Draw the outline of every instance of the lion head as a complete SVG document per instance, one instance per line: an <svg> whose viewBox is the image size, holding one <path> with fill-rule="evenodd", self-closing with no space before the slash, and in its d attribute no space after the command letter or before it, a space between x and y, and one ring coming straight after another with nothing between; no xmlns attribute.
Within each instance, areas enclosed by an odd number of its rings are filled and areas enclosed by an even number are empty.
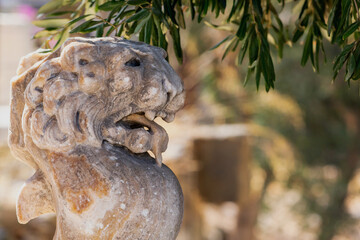
<svg viewBox="0 0 360 240"><path fill-rule="evenodd" d="M123 146L135 153L153 151L160 165L161 162L161 152L165 151L167 142L167 134L160 126L153 122L154 118L158 116L169 122L173 120L175 114L182 106L184 102L183 83L165 59L166 55L164 49L117 38L86 39L82 38L71 38L64 43L61 49L42 60L32 78L26 87L24 94L26 107L23 113L22 126L25 135L31 136L32 140L38 148L53 151L70 151L75 145L82 144L100 146L104 140Z"/></svg>
<svg viewBox="0 0 360 240"><path fill-rule="evenodd" d="M166 53L163 49L145 44L116 38L70 38L59 49L52 53L42 53L36 52L25 57L20 64L16 77L12 80L11 117L9 132L9 145L14 155L34 168L36 172L23 189L18 200L18 217L20 222L25 223L36 216L49 212L57 212L59 222L67 234L74 233L66 238L59 229L56 239L73 239L79 229L71 224L61 222L65 214L73 216L98 215L99 211L105 211L100 202L110 198L117 203L112 205L113 216L123 216L124 196L118 194L130 188L135 189L142 184L163 193L163 196L148 196L156 199L164 205L179 206L176 211L154 211L154 219L161 215L169 214L168 224L176 225L169 234L165 231L160 234L165 240L177 234L182 214L182 193L176 178L167 167L160 168L162 160L161 153L167 149L168 137L164 129L154 122L155 117L159 117L168 122L173 121L175 113L184 105L184 88L181 80L165 59ZM93 228L107 221L121 229L119 222L108 218L101 219L92 225L87 222L76 222ZM147 200L140 197L138 203L130 205L135 209L148 204ZM145 159L149 159L148 151L153 152L157 166L153 163L143 163ZM123 178L136 173L136 180L123 182ZM151 178L166 183L165 187L161 185L150 184ZM135 192L146 196L150 194L143 187ZM118 168L122 170L124 175L110 173ZM140 224L133 219L127 224ZM123 158L131 159L124 163ZM151 208L155 209L158 204L154 204ZM143 168L141 164L150 164ZM94 239L90 235L85 239ZM123 223L124 231L128 228Z"/></svg>

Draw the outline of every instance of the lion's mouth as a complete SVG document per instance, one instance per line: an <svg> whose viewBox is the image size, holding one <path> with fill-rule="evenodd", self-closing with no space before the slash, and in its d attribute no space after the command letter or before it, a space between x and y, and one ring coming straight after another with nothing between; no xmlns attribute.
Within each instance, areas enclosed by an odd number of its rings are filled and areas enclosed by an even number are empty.
<svg viewBox="0 0 360 240"><path fill-rule="evenodd" d="M162 163L162 153L166 150L168 142L168 136L165 130L159 125L152 120L155 118L147 116L143 113L138 113L136 114L132 114L121 119L120 121L116 122L115 126L112 126L102 129L102 134L104 139L111 143L115 145L120 145L125 147L134 153L144 153L150 151L154 154L156 162L160 167Z"/></svg>

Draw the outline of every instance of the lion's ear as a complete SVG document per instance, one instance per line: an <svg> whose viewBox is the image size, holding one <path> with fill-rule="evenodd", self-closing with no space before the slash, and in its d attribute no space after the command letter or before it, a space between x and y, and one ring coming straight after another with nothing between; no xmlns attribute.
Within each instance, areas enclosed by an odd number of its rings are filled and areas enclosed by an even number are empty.
<svg viewBox="0 0 360 240"><path fill-rule="evenodd" d="M90 43L80 42L78 42L74 41L69 43L62 49L60 57L61 64L63 69L70 71L77 72L78 68L84 63L82 62L88 62L93 61L92 52L94 48L94 45Z"/></svg>
<svg viewBox="0 0 360 240"><path fill-rule="evenodd" d="M166 51L162 48L161 47L151 46L155 51L156 52L160 54L163 58L166 58L168 55Z"/></svg>

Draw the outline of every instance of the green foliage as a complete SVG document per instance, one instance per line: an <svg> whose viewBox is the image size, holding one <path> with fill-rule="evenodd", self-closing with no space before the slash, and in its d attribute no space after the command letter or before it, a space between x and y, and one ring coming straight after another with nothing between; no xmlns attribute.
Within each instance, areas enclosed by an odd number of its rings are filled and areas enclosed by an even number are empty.
<svg viewBox="0 0 360 240"><path fill-rule="evenodd" d="M186 29L186 17L198 22L203 22L211 27L229 32L229 35L212 48L214 49L224 44L225 48L223 59L231 52L237 52L237 64L242 64L246 54L248 58L248 68L245 85L253 74L259 90L261 76L264 80L266 92L274 88L275 76L273 57L276 51L278 55L282 59L285 44L291 45L299 41L304 41L301 65L305 65L310 58L314 71L318 71L320 54L325 57L323 40L328 39L332 44L336 44L343 48L342 52L335 60L333 71L334 80L344 65L346 69L345 81L356 80L360 79L360 37L359 0L312 0L290 1L280 0L276 1L266 0L185 0L52 0L39 9L39 20L34 21L34 25L45 28L33 37L38 38L48 37L44 45L48 48L50 39L57 39L55 50L70 34L92 34L97 37L106 36L121 36L128 39L133 35L137 35L139 40L168 50L168 39L171 38L175 55L181 64L183 60L180 29ZM279 16L289 6L293 6L294 12L298 15L294 30L290 21L285 21ZM207 17L215 19L220 19L223 23L216 25L202 20Z"/></svg>
<svg viewBox="0 0 360 240"><path fill-rule="evenodd" d="M138 34L139 40L160 47L167 50L168 46L168 39L165 34L169 33L173 41L174 52L180 63L183 60L180 36L180 28L185 28L185 20L181 1L166 1L156 0L152 1L142 0L124 0L112 1L90 0L86 1L82 0L73 0L69 1L59 0L52 0L39 9L40 19L33 22L36 26L44 28L44 30L36 34L34 38L49 37L45 42L45 46L49 46L49 41L55 37L57 40L54 50L67 38L69 34L82 34L95 33L95 37L110 36L121 36L128 39L133 35Z"/></svg>

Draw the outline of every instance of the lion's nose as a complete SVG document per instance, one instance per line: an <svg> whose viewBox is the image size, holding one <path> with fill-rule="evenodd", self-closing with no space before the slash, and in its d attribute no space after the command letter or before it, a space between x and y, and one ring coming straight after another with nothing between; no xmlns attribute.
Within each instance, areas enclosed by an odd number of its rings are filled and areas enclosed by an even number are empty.
<svg viewBox="0 0 360 240"><path fill-rule="evenodd" d="M181 109L184 105L185 99L185 92L183 91L175 95L175 96L166 106L164 110L164 112L169 113L175 113Z"/></svg>
<svg viewBox="0 0 360 240"><path fill-rule="evenodd" d="M163 78L162 80L162 84L165 91L167 95L167 100L166 102L168 103L172 101L173 99L177 94L178 90L167 78Z"/></svg>
<svg viewBox="0 0 360 240"><path fill-rule="evenodd" d="M168 78L163 78L162 83L163 87L167 94L167 99L166 104L164 110L164 112L169 113L174 113L181 109L184 104L185 96L185 94L181 82L180 78L173 78L170 82Z"/></svg>

